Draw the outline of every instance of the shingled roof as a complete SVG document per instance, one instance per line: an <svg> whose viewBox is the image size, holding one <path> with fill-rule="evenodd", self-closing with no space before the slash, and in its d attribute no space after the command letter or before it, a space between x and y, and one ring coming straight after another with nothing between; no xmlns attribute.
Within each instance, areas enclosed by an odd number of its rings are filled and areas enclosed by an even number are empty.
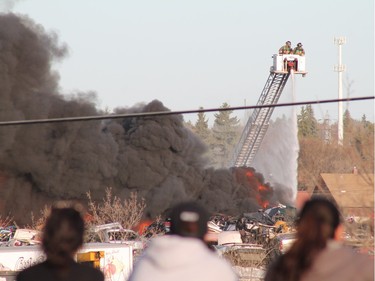
<svg viewBox="0 0 375 281"><path fill-rule="evenodd" d="M374 211L374 174L332 174L322 173L321 176L325 184L325 186L329 191L337 203L340 208L345 212L352 212L356 213L366 211Z"/></svg>

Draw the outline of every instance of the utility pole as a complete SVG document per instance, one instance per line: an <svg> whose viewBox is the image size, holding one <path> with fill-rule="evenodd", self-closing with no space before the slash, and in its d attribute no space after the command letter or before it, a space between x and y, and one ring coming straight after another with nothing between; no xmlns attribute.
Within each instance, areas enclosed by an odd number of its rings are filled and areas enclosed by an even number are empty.
<svg viewBox="0 0 375 281"><path fill-rule="evenodd" d="M338 65L334 65L334 71L338 72L338 98L341 99L343 98L342 89L342 74L345 70L345 65L342 64L342 47L346 42L346 38L344 37L334 37L334 44L339 46L338 47ZM342 102L338 102L338 143L339 145L343 145L343 104Z"/></svg>

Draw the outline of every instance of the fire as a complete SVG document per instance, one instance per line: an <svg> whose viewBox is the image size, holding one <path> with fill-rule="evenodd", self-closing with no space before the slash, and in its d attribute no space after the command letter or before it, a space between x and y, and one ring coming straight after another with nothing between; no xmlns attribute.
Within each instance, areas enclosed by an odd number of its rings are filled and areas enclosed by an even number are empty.
<svg viewBox="0 0 375 281"><path fill-rule="evenodd" d="M84 221L87 223L92 222L94 219L92 215L90 213L86 212L83 216Z"/></svg>
<svg viewBox="0 0 375 281"><path fill-rule="evenodd" d="M262 207L263 209L267 208L270 204L270 202L265 198L269 197L267 196L270 192L272 195L272 189L268 186L264 185L260 185L258 186L259 198L257 198L258 202Z"/></svg>
<svg viewBox="0 0 375 281"><path fill-rule="evenodd" d="M142 235L147 228L148 226L152 224L152 221L150 220L144 220L142 221L138 224L138 225L133 228L133 230L137 232L141 235Z"/></svg>
<svg viewBox="0 0 375 281"><path fill-rule="evenodd" d="M247 177L253 177L254 175L252 171L247 171L246 174Z"/></svg>
<svg viewBox="0 0 375 281"><path fill-rule="evenodd" d="M260 173L256 173L254 168L242 167L240 168L234 168L234 173L235 171L236 178L239 183L243 184L249 188L250 196L255 197L258 203L263 209L268 207L273 194L273 189L268 183L264 183L264 178Z"/></svg>

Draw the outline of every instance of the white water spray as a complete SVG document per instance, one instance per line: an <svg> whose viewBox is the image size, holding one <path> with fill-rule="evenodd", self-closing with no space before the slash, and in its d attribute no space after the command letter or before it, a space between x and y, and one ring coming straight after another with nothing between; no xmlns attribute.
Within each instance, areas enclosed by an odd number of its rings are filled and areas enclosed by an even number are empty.
<svg viewBox="0 0 375 281"><path fill-rule="evenodd" d="M254 168L265 176L266 181L270 182L274 188L277 197L283 204L294 205L297 192L297 175L299 146L298 139L298 133L296 107L292 107L283 112L283 118L278 118L271 123L260 148L254 160L253 164ZM281 95L296 102L295 83L295 74L291 70L289 87L286 87Z"/></svg>
<svg viewBox="0 0 375 281"><path fill-rule="evenodd" d="M292 157L290 173L291 172L290 176L292 181L291 185L294 189L294 194L293 198L295 199L297 194L298 178L298 159L299 151L298 132L297 111L295 106L292 107L291 118L292 137L291 150L291 159ZM294 103L296 102L295 81L295 77L293 69L291 72L292 90L292 102Z"/></svg>

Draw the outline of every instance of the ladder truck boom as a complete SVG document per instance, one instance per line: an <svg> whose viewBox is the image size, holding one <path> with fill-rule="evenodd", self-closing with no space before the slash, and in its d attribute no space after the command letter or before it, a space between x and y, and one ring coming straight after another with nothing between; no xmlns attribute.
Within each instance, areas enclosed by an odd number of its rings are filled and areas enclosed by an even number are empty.
<svg viewBox="0 0 375 281"><path fill-rule="evenodd" d="M268 128L270 119L274 109L273 107L263 107L261 108L256 108L249 118L234 152L231 165L233 167L239 167L250 166L259 148ZM277 104L280 96L287 82L292 70L296 74L306 75L305 66L305 56L285 54L276 55L276 54L272 56L273 60L273 64L270 69L270 73L256 106Z"/></svg>

